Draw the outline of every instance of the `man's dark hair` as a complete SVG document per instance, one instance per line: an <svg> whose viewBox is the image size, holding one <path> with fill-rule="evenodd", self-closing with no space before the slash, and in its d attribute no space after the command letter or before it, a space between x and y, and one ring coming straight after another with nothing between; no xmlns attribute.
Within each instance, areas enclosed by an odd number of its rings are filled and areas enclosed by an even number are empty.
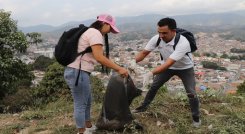
<svg viewBox="0 0 245 134"><path fill-rule="evenodd" d="M173 30L177 28L176 21L172 18L166 17L168 18L164 18L159 21L158 24L159 27L166 26L170 27L168 28L172 30Z"/></svg>

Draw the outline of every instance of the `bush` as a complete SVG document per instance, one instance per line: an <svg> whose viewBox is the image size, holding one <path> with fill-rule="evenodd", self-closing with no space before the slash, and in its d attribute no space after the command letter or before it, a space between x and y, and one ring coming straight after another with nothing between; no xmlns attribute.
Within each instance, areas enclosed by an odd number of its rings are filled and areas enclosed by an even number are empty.
<svg viewBox="0 0 245 134"><path fill-rule="evenodd" d="M105 88L101 80L96 77L92 76L91 78L92 88L93 99L95 103L96 102L101 103L103 100L105 92Z"/></svg>
<svg viewBox="0 0 245 134"><path fill-rule="evenodd" d="M199 93L198 95L201 103L204 104L208 104L216 102L222 102L222 100L224 96L223 91L222 93L222 89L218 90L207 88L208 89L204 91Z"/></svg>
<svg viewBox="0 0 245 134"><path fill-rule="evenodd" d="M35 61L33 64L33 68L36 70L45 71L49 65L53 64L55 62L54 59L50 59L49 57L41 56L39 56Z"/></svg>
<svg viewBox="0 0 245 134"><path fill-rule="evenodd" d="M68 100L72 100L70 90L65 81L63 76L64 72L64 67L55 62L55 63L49 66L46 73L45 73L44 77L38 86L33 90L32 94L35 99L35 105L38 106L43 104L44 103L55 101L60 98L65 98ZM93 95L93 98L95 102L101 102L103 99L103 94L105 90L104 86L101 80L97 78L92 76L91 79L91 83Z"/></svg>
<svg viewBox="0 0 245 134"><path fill-rule="evenodd" d="M51 101L54 101L62 97L65 98L71 98L70 92L68 87L63 77L64 71L64 67L55 62L54 64L50 65L47 69L47 71L44 76L42 80L38 86L33 90L32 94L35 99L36 102L34 103L38 104L47 103Z"/></svg>
<svg viewBox="0 0 245 134"><path fill-rule="evenodd" d="M217 63L206 61L202 61L201 63L203 66L205 68L219 70L228 70L224 67L220 67Z"/></svg>
<svg viewBox="0 0 245 134"><path fill-rule="evenodd" d="M20 112L29 106L33 102L32 99L31 95L30 90L26 89L20 89L14 94L6 96L3 100L3 104L5 105L4 112L10 113L8 112L13 113Z"/></svg>
<svg viewBox="0 0 245 134"><path fill-rule="evenodd" d="M240 94L245 95L245 80L244 82L237 86L237 93Z"/></svg>

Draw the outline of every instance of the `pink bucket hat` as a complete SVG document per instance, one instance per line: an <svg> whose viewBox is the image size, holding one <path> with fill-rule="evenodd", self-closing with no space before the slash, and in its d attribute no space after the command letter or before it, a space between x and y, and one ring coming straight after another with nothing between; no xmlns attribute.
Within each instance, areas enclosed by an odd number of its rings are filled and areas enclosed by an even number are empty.
<svg viewBox="0 0 245 134"><path fill-rule="evenodd" d="M110 25L112 29L111 30L112 33L117 33L121 32L117 29L119 28L116 28L115 23L115 18L108 14L102 14L98 16L97 19L99 21L105 22L109 24Z"/></svg>

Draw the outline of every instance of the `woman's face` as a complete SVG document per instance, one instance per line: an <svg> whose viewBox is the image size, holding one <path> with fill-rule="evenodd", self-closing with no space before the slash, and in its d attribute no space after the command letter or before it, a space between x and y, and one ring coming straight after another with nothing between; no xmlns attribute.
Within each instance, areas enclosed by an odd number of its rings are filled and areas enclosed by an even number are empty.
<svg viewBox="0 0 245 134"><path fill-rule="evenodd" d="M101 32L103 35L111 32L111 27L108 23L104 23L102 27Z"/></svg>

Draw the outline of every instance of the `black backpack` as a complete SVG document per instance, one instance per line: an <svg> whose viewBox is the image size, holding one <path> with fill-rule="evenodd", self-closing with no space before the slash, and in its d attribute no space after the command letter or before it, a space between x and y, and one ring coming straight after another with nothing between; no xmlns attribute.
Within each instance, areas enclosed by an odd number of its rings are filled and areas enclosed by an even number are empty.
<svg viewBox="0 0 245 134"><path fill-rule="evenodd" d="M89 28L82 24L78 26L80 27L76 27L64 32L60 38L57 45L55 47L54 55L59 64L66 66L73 62L78 56L83 56L85 53L92 52L92 51L91 47L87 47L84 51L78 53L77 51L78 47L78 43L80 36ZM80 68L76 79L75 86L79 85L78 84L79 75L80 75L81 64L80 63L79 68Z"/></svg>
<svg viewBox="0 0 245 134"><path fill-rule="evenodd" d="M175 37L173 49L175 50L176 46L177 45L180 38L180 35L182 35L189 41L191 49L191 52L187 52L186 55L189 57L188 53L195 52L197 49L196 41L194 35L190 32L184 29L178 28L176 30L176 37ZM156 46L157 48L159 45L161 40L160 37L159 37L157 41ZM163 59L162 56L163 55L159 55L161 56L161 60Z"/></svg>
<svg viewBox="0 0 245 134"><path fill-rule="evenodd" d="M55 47L54 55L59 64L66 66L73 62L77 57L81 55L81 56L85 54L85 53L92 52L91 47L89 47L83 51L79 53L77 52L78 46L78 41L80 37L88 28L82 24L78 26L80 27L76 27L64 32L60 38L59 39L58 43Z"/></svg>

